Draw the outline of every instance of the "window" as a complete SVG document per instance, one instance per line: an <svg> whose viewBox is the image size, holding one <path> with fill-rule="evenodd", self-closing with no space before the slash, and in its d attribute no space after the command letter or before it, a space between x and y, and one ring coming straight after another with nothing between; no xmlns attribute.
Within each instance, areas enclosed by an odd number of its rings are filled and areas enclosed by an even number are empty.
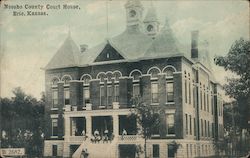
<svg viewBox="0 0 250 158"><path fill-rule="evenodd" d="M100 104L101 106L105 105L105 95L104 86L101 86L100 89Z"/></svg>
<svg viewBox="0 0 250 158"><path fill-rule="evenodd" d="M159 149L160 151L159 146L158 144L153 144L153 158L159 158L160 156L160 152Z"/></svg>
<svg viewBox="0 0 250 158"><path fill-rule="evenodd" d="M52 119L52 136L58 136L58 119Z"/></svg>
<svg viewBox="0 0 250 158"><path fill-rule="evenodd" d="M209 93L207 93L207 110L209 113L210 108L209 110Z"/></svg>
<svg viewBox="0 0 250 158"><path fill-rule="evenodd" d="M212 123L212 138L216 137L215 136L215 132L214 129L215 131L214 123Z"/></svg>
<svg viewBox="0 0 250 158"><path fill-rule="evenodd" d="M205 92L206 94L205 86L203 86L204 90L203 92L203 96L204 100L203 99L204 103L204 110L206 111L207 106L206 102L207 100L206 101L206 96Z"/></svg>
<svg viewBox="0 0 250 158"><path fill-rule="evenodd" d="M57 145L52 145L52 156L57 156Z"/></svg>
<svg viewBox="0 0 250 158"><path fill-rule="evenodd" d="M202 138L204 135L203 124L203 120L201 118L201 134Z"/></svg>
<svg viewBox="0 0 250 158"><path fill-rule="evenodd" d="M57 85L59 81L59 79L55 78L52 80L52 86L57 86Z"/></svg>
<svg viewBox="0 0 250 158"><path fill-rule="evenodd" d="M69 105L70 103L70 93L69 88L65 88L64 91L64 105Z"/></svg>
<svg viewBox="0 0 250 158"><path fill-rule="evenodd" d="M90 91L89 87L84 87L83 91L83 95L85 104L90 103Z"/></svg>
<svg viewBox="0 0 250 158"><path fill-rule="evenodd" d="M69 83L71 79L71 77L69 76L64 76L62 80L64 83L64 85L69 85Z"/></svg>
<svg viewBox="0 0 250 158"><path fill-rule="evenodd" d="M86 74L82 76L81 80L82 80L84 85L89 85L91 78L91 76L87 74Z"/></svg>
<svg viewBox="0 0 250 158"><path fill-rule="evenodd" d="M116 102L119 102L119 85L115 85L114 101Z"/></svg>
<svg viewBox="0 0 250 158"><path fill-rule="evenodd" d="M202 87L200 85L200 103L201 111L203 109L203 105L201 104L203 104L202 97Z"/></svg>
<svg viewBox="0 0 250 158"><path fill-rule="evenodd" d="M205 130L204 131L205 137L207 137L207 124L206 120L204 120L204 124L205 128L204 126Z"/></svg>
<svg viewBox="0 0 250 158"><path fill-rule="evenodd" d="M192 146L193 147L191 143L190 146L190 155L192 158L193 153L192 150L193 150Z"/></svg>
<svg viewBox="0 0 250 158"><path fill-rule="evenodd" d="M169 77L173 77L173 72L175 72L176 71L174 67L170 66L166 66L163 70L162 72L165 73L167 78Z"/></svg>
<svg viewBox="0 0 250 158"><path fill-rule="evenodd" d="M192 135L192 118L190 114L189 116L189 125L190 135Z"/></svg>
<svg viewBox="0 0 250 158"><path fill-rule="evenodd" d="M191 104L191 84L189 79L188 87L188 91L189 95L188 93L189 99L189 104Z"/></svg>
<svg viewBox="0 0 250 158"><path fill-rule="evenodd" d="M194 130L194 136L196 136L196 120L197 119L193 118Z"/></svg>
<svg viewBox="0 0 250 158"><path fill-rule="evenodd" d="M188 136L188 116L189 115L185 114L185 118L186 126L185 125L186 129L186 133Z"/></svg>
<svg viewBox="0 0 250 158"><path fill-rule="evenodd" d="M208 120L207 125L208 126L207 129L208 137L210 137L210 122Z"/></svg>
<svg viewBox="0 0 250 158"><path fill-rule="evenodd" d="M140 88L139 84L133 84L133 97L136 98L140 96Z"/></svg>
<svg viewBox="0 0 250 158"><path fill-rule="evenodd" d="M158 78L158 73L159 75L160 71L158 68L154 67L153 67L149 69L148 74L151 74L151 78Z"/></svg>
<svg viewBox="0 0 250 158"><path fill-rule="evenodd" d="M56 89L52 91L52 102L53 108L58 108L58 93L57 89Z"/></svg>
<svg viewBox="0 0 250 158"><path fill-rule="evenodd" d="M115 71L114 74L115 81L118 82L120 77L122 76L121 72L117 71Z"/></svg>
<svg viewBox="0 0 250 158"><path fill-rule="evenodd" d="M214 100L212 92L211 93L211 110L212 116L214 113Z"/></svg>
<svg viewBox="0 0 250 158"><path fill-rule="evenodd" d="M174 114L168 114L166 118L167 122L167 135L174 135L175 133L175 123Z"/></svg>
<svg viewBox="0 0 250 158"><path fill-rule="evenodd" d="M104 82L104 81L106 77L105 73L99 73L97 76L98 79L100 79L100 82Z"/></svg>
<svg viewBox="0 0 250 158"><path fill-rule="evenodd" d="M110 84L107 88L107 99L108 103L107 101L108 105L112 105L113 100L112 97L112 87Z"/></svg>
<svg viewBox="0 0 250 158"><path fill-rule="evenodd" d="M174 102L174 89L173 85L174 87L173 82L167 82L166 85L166 90L167 98L167 102Z"/></svg>
<svg viewBox="0 0 250 158"><path fill-rule="evenodd" d="M195 84L193 79L193 106L195 109L196 105L195 106L196 103L196 89Z"/></svg>
<svg viewBox="0 0 250 158"><path fill-rule="evenodd" d="M186 77L184 82L185 86L184 84L185 91L185 103L187 103L187 82Z"/></svg>
<svg viewBox="0 0 250 158"><path fill-rule="evenodd" d="M107 79L108 82L112 82L112 80L113 74L110 72L109 71L106 75Z"/></svg>
<svg viewBox="0 0 250 158"><path fill-rule="evenodd" d="M158 83L152 83L151 86L151 93L152 103L158 103L159 102L158 99Z"/></svg>

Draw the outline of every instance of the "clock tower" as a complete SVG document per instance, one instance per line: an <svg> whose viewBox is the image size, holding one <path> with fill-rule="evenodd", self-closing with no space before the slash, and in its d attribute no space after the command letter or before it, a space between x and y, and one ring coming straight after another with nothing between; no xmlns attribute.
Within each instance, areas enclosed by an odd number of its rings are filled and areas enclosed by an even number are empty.
<svg viewBox="0 0 250 158"><path fill-rule="evenodd" d="M141 0L128 0L126 4L125 4L127 20L127 26L136 26L141 27L143 14L143 9L144 9L140 1Z"/></svg>
<svg viewBox="0 0 250 158"><path fill-rule="evenodd" d="M144 32L148 35L153 37L154 38L157 34L159 31L159 24L160 24L158 19L157 16L156 11L152 3L151 4L150 8L149 8L146 16L143 22L144 24L144 30L145 30Z"/></svg>

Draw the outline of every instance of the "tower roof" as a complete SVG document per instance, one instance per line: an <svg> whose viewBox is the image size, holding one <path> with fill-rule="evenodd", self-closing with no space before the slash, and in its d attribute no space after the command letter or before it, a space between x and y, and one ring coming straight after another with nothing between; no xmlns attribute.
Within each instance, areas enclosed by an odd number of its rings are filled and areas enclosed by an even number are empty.
<svg viewBox="0 0 250 158"><path fill-rule="evenodd" d="M150 8L149 8L144 20L144 22L153 22L158 21L157 15L155 7L151 4Z"/></svg>
<svg viewBox="0 0 250 158"><path fill-rule="evenodd" d="M141 0L128 0L125 5L125 7L137 6L142 7L142 5L140 1Z"/></svg>
<svg viewBox="0 0 250 158"><path fill-rule="evenodd" d="M177 54L181 54L183 49L175 37L168 23L168 19L167 18L164 26L160 32L155 38L151 45L147 51L144 56L147 57L162 57Z"/></svg>
<svg viewBox="0 0 250 158"><path fill-rule="evenodd" d="M77 66L79 64L79 60L80 51L78 47L71 37L70 32L68 36L62 45L56 53L52 58L45 68L47 69L51 69L67 67Z"/></svg>

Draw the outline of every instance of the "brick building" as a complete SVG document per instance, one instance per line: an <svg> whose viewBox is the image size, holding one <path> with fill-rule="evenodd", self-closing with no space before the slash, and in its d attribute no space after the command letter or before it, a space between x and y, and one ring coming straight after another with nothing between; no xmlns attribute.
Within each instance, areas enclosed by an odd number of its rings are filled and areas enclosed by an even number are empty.
<svg viewBox="0 0 250 158"><path fill-rule="evenodd" d="M63 44L45 68L46 88L46 138L44 146L44 156L73 157L80 157L81 152L87 149L90 157L136 157L139 146L143 147L144 141L138 133L136 120L128 118L134 106L131 98L139 96L146 104L156 107L160 106L165 109L164 118L165 131L157 130L147 144L148 156L156 158L173 157L174 153L171 143L174 139L180 145L176 157L187 157L206 156L215 154L214 142L223 138L223 117L221 87L214 79L209 60L209 54L205 47L200 48L198 31L192 31L191 50L185 50L176 40L167 20L161 30L155 10L152 5L143 19L143 6L139 0L128 0L125 5L127 22L126 30L119 35L109 39L91 49L85 45L77 46L69 35Z"/></svg>

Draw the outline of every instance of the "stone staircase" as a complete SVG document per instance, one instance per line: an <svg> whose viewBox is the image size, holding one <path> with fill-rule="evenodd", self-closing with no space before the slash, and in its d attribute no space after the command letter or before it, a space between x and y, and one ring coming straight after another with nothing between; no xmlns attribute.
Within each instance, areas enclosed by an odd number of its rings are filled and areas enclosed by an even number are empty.
<svg viewBox="0 0 250 158"><path fill-rule="evenodd" d="M101 141L99 142L93 143L89 141L84 141L75 152L72 156L72 158L81 158L81 154L83 150L83 149L87 149L87 150L89 154L88 158L111 158L116 157L116 143L117 141L115 139L111 142L105 142Z"/></svg>

